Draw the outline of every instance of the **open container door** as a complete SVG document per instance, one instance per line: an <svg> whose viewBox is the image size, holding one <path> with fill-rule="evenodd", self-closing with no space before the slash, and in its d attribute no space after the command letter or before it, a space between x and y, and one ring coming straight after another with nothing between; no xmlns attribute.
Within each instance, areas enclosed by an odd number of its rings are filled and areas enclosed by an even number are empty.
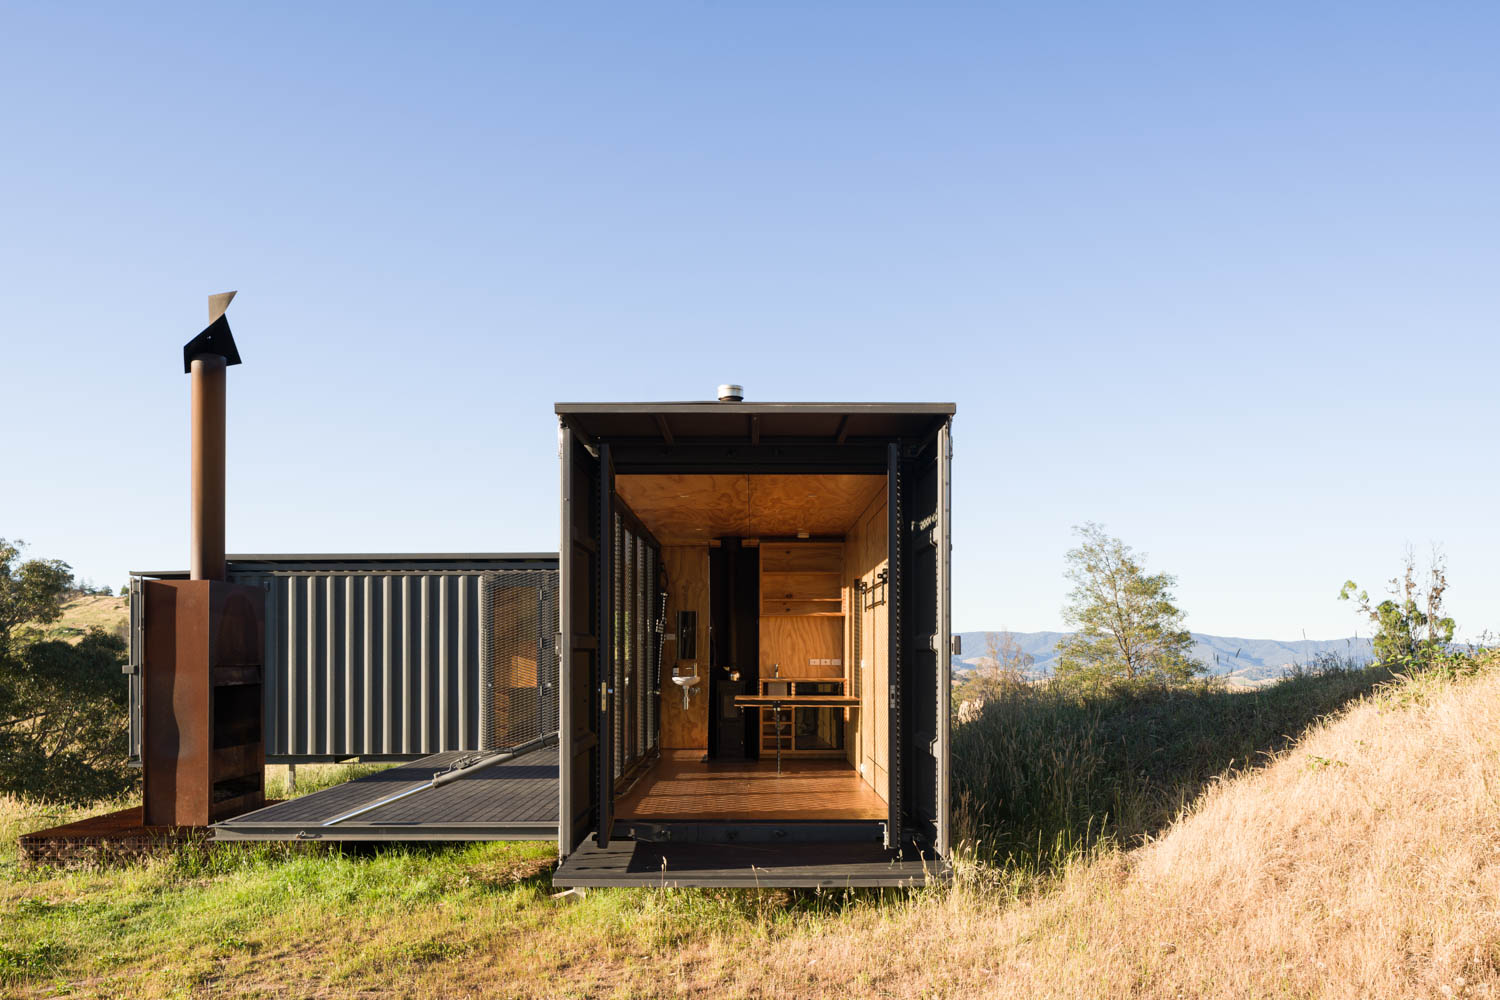
<svg viewBox="0 0 1500 1000"><path fill-rule="evenodd" d="M902 506L904 495L904 466L899 443L893 442L887 446L887 514L888 582L887 659L888 771L886 847L899 850L906 842L904 827L905 810L907 729L905 708L907 625L902 613L905 606L906 554L910 549Z"/></svg>
<svg viewBox="0 0 1500 1000"><path fill-rule="evenodd" d="M948 804L951 673L950 559L951 555L951 424L945 422L936 433L908 452L891 490L899 502L892 505L892 526L901 525L899 551L893 551L892 567L900 566L893 582L891 681L903 720L898 730L893 709L892 733L901 732L901 739L892 741L893 756L900 745L900 761L892 760L892 813L896 811L895 785L901 784L906 840L930 844L940 857L947 857L950 845Z"/></svg>
<svg viewBox="0 0 1500 1000"><path fill-rule="evenodd" d="M597 633L600 643L598 660L600 669L596 731L598 736L599 764L596 789L597 807L596 841L601 848L607 847L614 818L614 783L620 767L619 739L621 720L617 719L622 685L618 629L620 605L623 595L620 575L622 564L622 538L615 494L613 466L609 444L599 447L599 537L603 542L599 564L599 601Z"/></svg>
<svg viewBox="0 0 1500 1000"><path fill-rule="evenodd" d="M560 433L562 510L559 570L561 642L559 788L560 807L558 837L559 855L566 858L599 825L601 777L606 782L611 769L601 757L610 742L599 738L601 631L601 583L609 578L602 565L608 553L603 529L610 512L608 504L601 505L601 496L609 493L600 459L594 456L570 428L564 425Z"/></svg>

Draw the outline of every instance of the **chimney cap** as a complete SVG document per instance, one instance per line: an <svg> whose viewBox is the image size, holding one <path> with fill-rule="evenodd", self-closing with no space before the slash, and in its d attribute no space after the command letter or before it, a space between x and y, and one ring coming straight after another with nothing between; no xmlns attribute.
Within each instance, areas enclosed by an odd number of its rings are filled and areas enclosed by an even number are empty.
<svg viewBox="0 0 1500 1000"><path fill-rule="evenodd" d="M209 325L183 347L184 373L191 373L191 362L197 357L218 355L224 357L226 366L242 364L225 313L237 292L231 291L209 296Z"/></svg>
<svg viewBox="0 0 1500 1000"><path fill-rule="evenodd" d="M718 386L717 395L718 401L723 402L741 402L744 398L744 391L743 386L735 384L722 384Z"/></svg>
<svg viewBox="0 0 1500 1000"><path fill-rule="evenodd" d="M226 318L221 315L183 347L184 373L190 373L192 360L200 357L217 355L224 357L226 366L242 364Z"/></svg>

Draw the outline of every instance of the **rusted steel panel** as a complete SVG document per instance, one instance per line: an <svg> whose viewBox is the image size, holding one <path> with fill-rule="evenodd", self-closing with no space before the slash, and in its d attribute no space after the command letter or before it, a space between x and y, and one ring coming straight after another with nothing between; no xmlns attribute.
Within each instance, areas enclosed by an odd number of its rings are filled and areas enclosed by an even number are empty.
<svg viewBox="0 0 1500 1000"><path fill-rule="evenodd" d="M144 819L147 825L204 826L263 804L264 750L262 740L264 597L262 589L212 581L147 581L144 586L144 662L142 666L142 739Z"/></svg>

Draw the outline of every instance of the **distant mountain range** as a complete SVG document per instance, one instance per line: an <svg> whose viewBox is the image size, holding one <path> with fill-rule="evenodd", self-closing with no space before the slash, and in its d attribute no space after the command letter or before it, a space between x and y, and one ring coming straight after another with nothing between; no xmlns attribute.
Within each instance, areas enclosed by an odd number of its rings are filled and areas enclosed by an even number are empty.
<svg viewBox="0 0 1500 1000"><path fill-rule="evenodd" d="M1292 640L1288 641L1217 636L1194 632L1192 656L1206 665L1210 674L1248 683L1260 683L1278 678L1292 665L1308 663L1321 654L1331 654L1365 663L1374 658L1370 639L1353 637L1333 640ZM1069 633L1062 632L1012 632L1020 647L1034 658L1033 671L1039 676L1051 675L1057 642ZM986 632L962 632L962 654L953 657L953 669L962 672L970 671L986 656Z"/></svg>

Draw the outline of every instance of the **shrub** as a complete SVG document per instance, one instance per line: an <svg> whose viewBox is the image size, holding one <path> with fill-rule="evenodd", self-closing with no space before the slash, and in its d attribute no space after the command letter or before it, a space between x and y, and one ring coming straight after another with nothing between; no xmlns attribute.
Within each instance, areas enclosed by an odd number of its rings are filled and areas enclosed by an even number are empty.
<svg viewBox="0 0 1500 1000"><path fill-rule="evenodd" d="M134 773L127 765L127 686L122 682L121 667L125 660L125 643L118 637L96 628L88 631L76 645L58 639L13 642L9 651L0 652L0 792L67 802L83 802L117 795L134 786Z"/></svg>

